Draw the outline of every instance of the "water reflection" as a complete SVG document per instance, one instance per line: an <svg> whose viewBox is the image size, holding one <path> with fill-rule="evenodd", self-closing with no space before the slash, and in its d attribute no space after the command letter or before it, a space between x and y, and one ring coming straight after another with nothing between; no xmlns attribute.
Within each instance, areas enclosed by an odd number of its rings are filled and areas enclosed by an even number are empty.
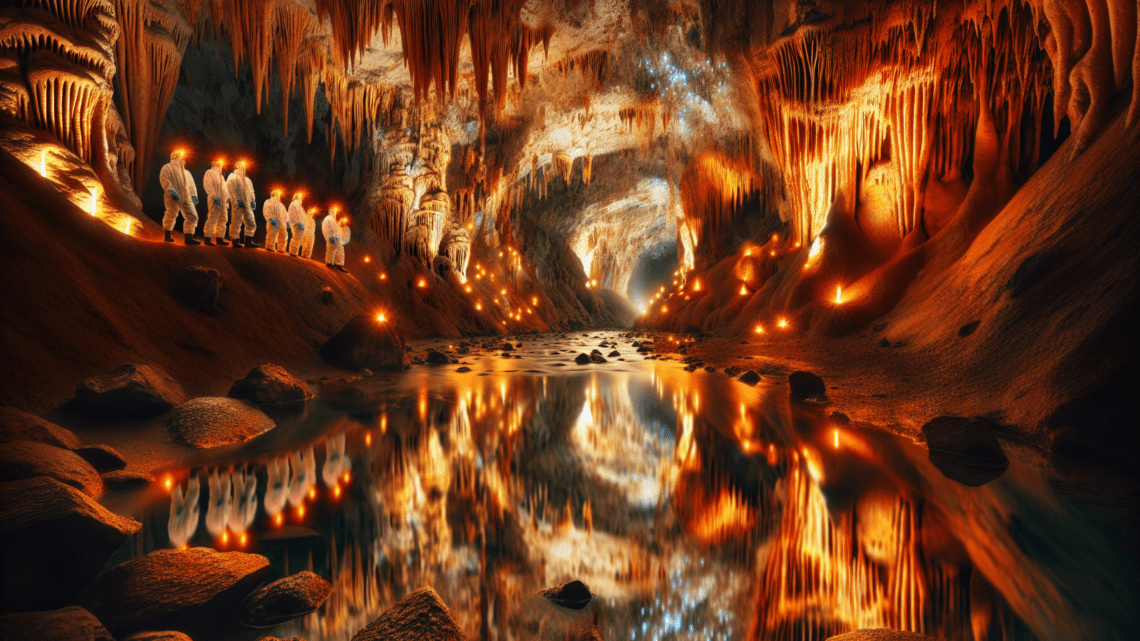
<svg viewBox="0 0 1140 641"><path fill-rule="evenodd" d="M748 386L646 363L646 370L552 376L498 373L484 376L437 373L334 391L228 460L205 461L195 470L171 470L170 495L152 498L149 508L164 518L147 519L139 548L202 545L264 553L273 563L272 579L307 567L330 578L336 589L322 609L275 633L313 639L347 639L401 597L426 584L435 587L472 639L564 638L574 622L557 622L530 597L537 590L578 578L603 598L597 625L604 639L818 639L860 627L891 627L952 639L1088 639L1122 637L1136 593L1135 578L1113 567L1120 555L1087 518L1049 493L1043 481L1016 467L996 482L975 489L953 483L934 470L921 449L882 432L861 428L819 406L789 404L782 386Z"/></svg>

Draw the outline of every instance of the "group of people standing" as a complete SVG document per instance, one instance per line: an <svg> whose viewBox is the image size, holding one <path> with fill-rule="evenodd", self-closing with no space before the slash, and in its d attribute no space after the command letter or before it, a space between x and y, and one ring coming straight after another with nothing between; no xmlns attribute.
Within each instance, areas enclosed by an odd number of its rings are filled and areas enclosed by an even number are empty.
<svg viewBox="0 0 1140 641"><path fill-rule="evenodd" d="M246 162L238 161L229 177L223 176L224 160L215 159L203 177L203 185L206 191L208 214L202 233L207 246L228 246L231 242L235 248L260 248L254 240L257 224L254 215L256 204L253 183L246 174ZM304 193L297 192L287 208L281 201L282 190L276 189L264 203L263 212L267 225L265 248L270 251L311 258L315 237L317 208L305 209L302 204ZM179 214L183 217L184 244L197 245L203 244L194 238L199 218L197 210L198 198L196 183L184 164L184 151L173 151L169 162L161 169L159 179L164 192L165 212L163 222L166 242L174 242L173 233ZM347 216L338 218L338 207L332 206L320 225L326 244L325 266L347 273L344 264L344 248L352 237Z"/></svg>

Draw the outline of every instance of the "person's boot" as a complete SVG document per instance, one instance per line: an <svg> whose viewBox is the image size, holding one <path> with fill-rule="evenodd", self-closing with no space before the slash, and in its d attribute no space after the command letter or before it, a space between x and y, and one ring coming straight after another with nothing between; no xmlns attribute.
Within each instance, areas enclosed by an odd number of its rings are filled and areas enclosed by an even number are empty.
<svg viewBox="0 0 1140 641"><path fill-rule="evenodd" d="M228 246L229 242L223 237L217 237L216 240L216 244L219 246Z"/></svg>
<svg viewBox="0 0 1140 641"><path fill-rule="evenodd" d="M334 265L333 265L330 263L326 263L326 267L330 269L335 269Z"/></svg>
<svg viewBox="0 0 1140 641"><path fill-rule="evenodd" d="M170 242L170 243L174 242L172 234L172 231L166 229L165 234L165 242Z"/></svg>
<svg viewBox="0 0 1140 641"><path fill-rule="evenodd" d="M184 234L185 240L185 245L191 245L195 246L201 244L201 242L195 239L192 232Z"/></svg>
<svg viewBox="0 0 1140 641"><path fill-rule="evenodd" d="M335 268L336 269L344 273L349 273L347 269L342 265L336 265Z"/></svg>
<svg viewBox="0 0 1140 641"><path fill-rule="evenodd" d="M205 246L211 246L211 247L215 246L212 237L205 237L204 242Z"/></svg>
<svg viewBox="0 0 1140 641"><path fill-rule="evenodd" d="M232 239L232 243L234 248L242 248L240 237Z"/></svg>
<svg viewBox="0 0 1140 641"><path fill-rule="evenodd" d="M245 236L245 240L244 247L247 248L260 248L261 246L254 242L254 236Z"/></svg>

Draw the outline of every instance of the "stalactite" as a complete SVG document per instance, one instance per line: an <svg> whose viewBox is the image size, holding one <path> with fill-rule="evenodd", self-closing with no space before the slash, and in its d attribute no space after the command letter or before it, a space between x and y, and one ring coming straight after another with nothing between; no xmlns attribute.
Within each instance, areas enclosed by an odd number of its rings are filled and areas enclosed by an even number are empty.
<svg viewBox="0 0 1140 641"><path fill-rule="evenodd" d="M303 6L290 2L278 2L275 7L274 60L278 77L282 86L283 102L283 118L284 134L288 136L289 108L290 97L299 72L298 65L302 60L306 47L306 41L318 35L319 24L313 14ZM301 67L300 73L304 75L311 73L305 67ZM305 56L303 62L312 63L311 57ZM303 87L302 95L307 98L307 87Z"/></svg>
<svg viewBox="0 0 1140 641"><path fill-rule="evenodd" d="M460 224L453 222L446 231L443 238L440 251L451 260L453 269L460 277L461 281L465 281L470 255L470 238L466 229Z"/></svg>
<svg viewBox="0 0 1140 641"><path fill-rule="evenodd" d="M413 178L407 175L403 164L392 165L381 189L381 199L378 212L372 218L373 230L379 238L387 242L394 248L401 249L405 234L408 227L408 220L415 198Z"/></svg>
<svg viewBox="0 0 1140 641"><path fill-rule="evenodd" d="M560 175L567 186L570 187L573 167L573 159L567 152L556 152L553 156L552 161L556 172Z"/></svg>

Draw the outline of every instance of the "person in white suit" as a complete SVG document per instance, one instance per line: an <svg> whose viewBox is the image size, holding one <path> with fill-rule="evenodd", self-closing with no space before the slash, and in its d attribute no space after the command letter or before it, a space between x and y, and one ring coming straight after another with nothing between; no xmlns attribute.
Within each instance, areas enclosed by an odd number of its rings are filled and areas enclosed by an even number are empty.
<svg viewBox="0 0 1140 641"><path fill-rule="evenodd" d="M282 252L286 251L287 243L288 212L285 206L280 200L281 190L277 188L271 192L271 196L265 203L263 210L267 228L265 247L268 251L277 252L279 245Z"/></svg>
<svg viewBox="0 0 1140 641"><path fill-rule="evenodd" d="M230 219L230 237L235 248L255 248L260 247L253 241L256 228L256 221L253 213L256 205L254 189L252 182L246 175L246 161L238 161L235 165L234 172L227 178L226 185L229 198ZM245 244L242 243L242 228L244 224Z"/></svg>
<svg viewBox="0 0 1140 641"><path fill-rule="evenodd" d="M344 266L345 253L344 248L351 238L351 231L348 226L349 220L346 215L338 220L338 209L334 206L330 210L322 224L322 231L326 241L326 256L325 261L327 267L348 273Z"/></svg>
<svg viewBox="0 0 1140 641"><path fill-rule="evenodd" d="M211 163L211 167L204 176L203 184L207 197L208 214L203 231L206 245L213 246L215 242L219 246L227 246L226 233L228 224L226 208L228 197L224 172L224 159L216 159Z"/></svg>
<svg viewBox="0 0 1140 641"><path fill-rule="evenodd" d="M290 255L295 256L303 255L306 259L311 257L313 242L315 238L315 223L312 216L305 210L302 203L304 194L298 191L288 208L291 237L289 242L288 251Z"/></svg>
<svg viewBox="0 0 1140 641"><path fill-rule="evenodd" d="M193 237L198 222L197 203L197 191L194 179L184 164L185 154L181 149L171 153L170 160L160 171L160 183L164 191L165 213L163 219L166 242L173 242L172 233L180 213L183 218L184 243L188 245L197 245L202 244Z"/></svg>

